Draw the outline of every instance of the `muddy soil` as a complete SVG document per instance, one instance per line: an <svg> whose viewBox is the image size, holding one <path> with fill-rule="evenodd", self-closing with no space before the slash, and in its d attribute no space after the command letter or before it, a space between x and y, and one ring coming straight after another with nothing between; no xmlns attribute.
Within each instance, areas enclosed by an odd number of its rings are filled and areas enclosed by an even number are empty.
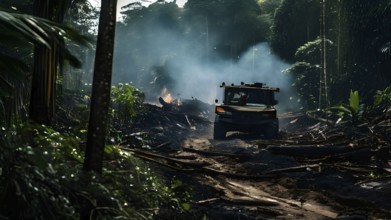
<svg viewBox="0 0 391 220"><path fill-rule="evenodd" d="M226 140L218 141L212 139L212 133L213 123L195 116L172 113L162 113L155 109L150 115L158 117L150 123L144 120L138 130L148 132L154 135L154 142L147 148L141 150L146 153L162 155L156 160L165 161L160 163L161 167L169 173L178 177L187 185L193 195L191 201L191 209L185 213L171 213L161 210L157 218L162 219L391 219L391 176L388 156L379 161L370 156L364 158L353 156L360 161L346 159L345 154L337 160L330 154L313 157L299 157L294 154L275 153L274 148L296 146L301 137L305 140L307 130L302 129L317 125L317 121L305 120L297 121L298 116L280 120L281 126L280 137L276 140L265 140L259 135L236 133L229 133ZM325 140L309 144L313 146L332 145L332 142ZM348 147L351 140L345 143L334 143L338 147Z"/></svg>

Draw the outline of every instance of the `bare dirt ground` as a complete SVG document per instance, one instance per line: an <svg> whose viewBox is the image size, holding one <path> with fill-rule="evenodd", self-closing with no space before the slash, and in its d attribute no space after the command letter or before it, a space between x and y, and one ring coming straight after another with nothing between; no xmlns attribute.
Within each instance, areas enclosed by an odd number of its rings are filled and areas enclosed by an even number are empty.
<svg viewBox="0 0 391 220"><path fill-rule="evenodd" d="M135 155L158 164L187 184L192 193L191 210L187 213L178 214L166 213L162 209L159 215L159 219L329 219L391 219L391 184L389 148L389 142L383 143L386 149L373 151L373 148L362 147L374 141L370 138L356 140L353 136L346 137L345 132L327 134L322 124L298 115L280 118L280 138L276 140L264 140L258 135L235 133L229 133L226 140L218 141L212 139L213 123L195 116L165 112L151 106L147 117L139 123L137 130L154 134L153 142L145 148L135 150Z"/></svg>

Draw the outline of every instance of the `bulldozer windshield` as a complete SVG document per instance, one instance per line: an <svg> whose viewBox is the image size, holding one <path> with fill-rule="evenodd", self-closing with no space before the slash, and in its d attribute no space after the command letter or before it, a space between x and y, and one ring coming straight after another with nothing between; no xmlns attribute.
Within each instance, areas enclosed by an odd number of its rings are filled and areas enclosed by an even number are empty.
<svg viewBox="0 0 391 220"><path fill-rule="evenodd" d="M225 88L225 99L224 103L227 105L235 105L262 106L271 106L276 104L274 98L274 92L270 90L261 89L255 88Z"/></svg>

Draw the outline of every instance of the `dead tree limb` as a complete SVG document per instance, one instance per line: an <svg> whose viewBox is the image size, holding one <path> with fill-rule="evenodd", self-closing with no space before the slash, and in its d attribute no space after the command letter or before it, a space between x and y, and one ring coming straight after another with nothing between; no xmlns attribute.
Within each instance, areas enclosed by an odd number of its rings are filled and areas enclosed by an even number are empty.
<svg viewBox="0 0 391 220"><path fill-rule="evenodd" d="M202 168L202 173L206 175L219 175L230 178L235 179L241 179L243 180L248 179L257 180L264 179L268 179L272 178L272 175L252 175L233 173L229 173L212 169L207 167L203 167L205 168Z"/></svg>
<svg viewBox="0 0 391 220"><path fill-rule="evenodd" d="M221 201L221 198L209 198L211 199L202 200L195 202L195 204L200 205L210 205Z"/></svg>
<svg viewBox="0 0 391 220"><path fill-rule="evenodd" d="M371 182L379 181L383 181L386 180L391 179L391 175L385 175L387 176L376 177L378 178L373 178L361 181L354 184L355 185L359 185Z"/></svg>
<svg viewBox="0 0 391 220"><path fill-rule="evenodd" d="M207 163L203 163L187 162L182 161L155 154L132 150L127 148L126 150L134 152L135 156L142 159L147 160L172 169L183 172L195 172L200 174L209 175L214 175L212 176L219 175L224 176L229 178L240 179L268 179L272 176L264 175L252 175L232 173L225 172L216 170L206 167Z"/></svg>
<svg viewBox="0 0 391 220"><path fill-rule="evenodd" d="M297 172L308 171L308 169L314 168L318 168L322 165L318 164L314 164L316 165L307 165L292 167L284 168L280 169L276 169L269 171L268 171L263 174L275 174L280 173L293 172Z"/></svg>
<svg viewBox="0 0 391 220"><path fill-rule="evenodd" d="M123 150L129 151L133 152L136 156L142 156L145 158L147 157L153 159L162 159L169 162L183 165L194 168L204 167L211 164L204 162L195 162L183 161L176 159L175 159L162 155L144 151L131 149L120 147Z"/></svg>
<svg viewBox="0 0 391 220"><path fill-rule="evenodd" d="M328 157L328 160L359 160L364 159L371 156L371 152L369 148L361 148L359 149L346 146L321 146L323 147L313 146L298 145L294 146L272 146L267 148L268 151L274 154L288 155L291 156L298 157L313 158Z"/></svg>
<svg viewBox="0 0 391 220"><path fill-rule="evenodd" d="M166 141L168 142L163 142L165 143L160 144L154 148L156 150L167 146L171 144L171 141Z"/></svg>
<svg viewBox="0 0 391 220"><path fill-rule="evenodd" d="M360 149L355 149L354 151L343 153L333 155L327 158L327 161L341 161L360 162L366 162L370 161L371 156L373 156L373 153L370 148L362 148Z"/></svg>
<svg viewBox="0 0 391 220"><path fill-rule="evenodd" d="M209 205L217 203L222 203L238 205L247 206L276 206L280 205L276 202L269 201L265 200L254 199L250 198L230 198L228 197L224 196L220 198L213 198L196 202L195 204L200 205Z"/></svg>
<svg viewBox="0 0 391 220"><path fill-rule="evenodd" d="M213 156L223 156L233 158L248 158L251 156L248 154L235 154L223 152L210 151L198 150L191 148L182 148L183 151L200 154L202 155Z"/></svg>
<svg viewBox="0 0 391 220"><path fill-rule="evenodd" d="M195 169L189 168L185 168L176 166L171 164L165 163L155 159L141 155L139 155L135 154L135 156L141 159L149 161L163 166L171 169L183 172L188 172L195 171Z"/></svg>

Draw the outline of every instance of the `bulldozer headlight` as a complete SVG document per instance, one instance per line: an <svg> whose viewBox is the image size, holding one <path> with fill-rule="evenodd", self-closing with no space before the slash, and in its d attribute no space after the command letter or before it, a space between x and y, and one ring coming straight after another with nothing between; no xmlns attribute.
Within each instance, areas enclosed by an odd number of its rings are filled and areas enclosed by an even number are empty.
<svg viewBox="0 0 391 220"><path fill-rule="evenodd" d="M226 111L225 112L224 108L218 106L215 108L215 112L218 113L225 113Z"/></svg>
<svg viewBox="0 0 391 220"><path fill-rule="evenodd" d="M228 111L226 111L223 107L217 106L216 105L215 112L216 114L229 116L233 114L232 113Z"/></svg>

